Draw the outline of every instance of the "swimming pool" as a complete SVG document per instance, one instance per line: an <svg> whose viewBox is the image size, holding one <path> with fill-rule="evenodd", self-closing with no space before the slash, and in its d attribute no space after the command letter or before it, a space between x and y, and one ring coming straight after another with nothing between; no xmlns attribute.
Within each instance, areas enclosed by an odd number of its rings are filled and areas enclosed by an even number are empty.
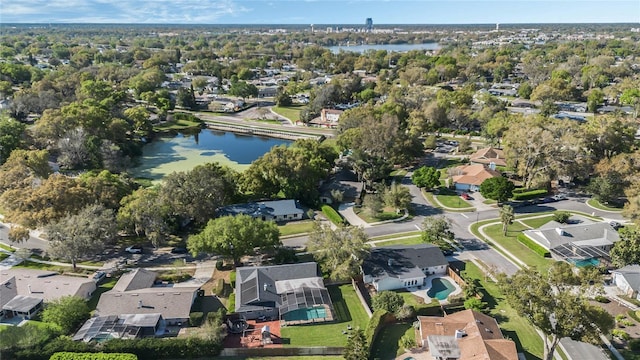
<svg viewBox="0 0 640 360"><path fill-rule="evenodd" d="M326 318L326 308L322 307L316 307L310 308L298 309L287 313L282 316L285 321L306 321L316 319L321 319Z"/></svg>
<svg viewBox="0 0 640 360"><path fill-rule="evenodd" d="M576 267L587 267L591 266L596 267L600 264L600 260L597 258L589 258L591 259L586 259L573 262Z"/></svg>
<svg viewBox="0 0 640 360"><path fill-rule="evenodd" d="M431 298L434 298L440 300L446 300L449 295L455 290L455 286L445 279L441 278L433 278L431 281L431 288L427 291L427 295Z"/></svg>

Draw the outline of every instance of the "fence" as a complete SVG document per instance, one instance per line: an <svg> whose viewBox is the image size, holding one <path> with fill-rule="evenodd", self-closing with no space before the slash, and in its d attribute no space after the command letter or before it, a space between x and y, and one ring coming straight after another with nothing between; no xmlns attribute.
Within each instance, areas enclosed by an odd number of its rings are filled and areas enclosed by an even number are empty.
<svg viewBox="0 0 640 360"><path fill-rule="evenodd" d="M272 348L266 347L268 348L227 348L223 349L219 356L224 357L256 357L279 356L340 356L344 353L344 347L292 347Z"/></svg>
<svg viewBox="0 0 640 360"><path fill-rule="evenodd" d="M450 267L447 270L447 275L451 277L460 287L462 287L466 286L466 283L459 274L454 271L455 270Z"/></svg>
<svg viewBox="0 0 640 360"><path fill-rule="evenodd" d="M357 295L359 299L369 318L373 317L372 316L372 313L370 308L368 304L360 290L360 288L355 280L352 280L352 284Z"/></svg>

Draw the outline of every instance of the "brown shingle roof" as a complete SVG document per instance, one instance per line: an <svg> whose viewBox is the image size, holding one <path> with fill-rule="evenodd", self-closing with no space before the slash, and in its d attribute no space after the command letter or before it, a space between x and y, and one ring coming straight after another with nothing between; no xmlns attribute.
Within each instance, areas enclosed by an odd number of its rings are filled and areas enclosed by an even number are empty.
<svg viewBox="0 0 640 360"><path fill-rule="evenodd" d="M419 316L418 319L420 323L420 344L426 343L426 339L430 336L448 336L455 337L456 330L460 330L464 331L464 336L457 339L457 344L460 351L460 360L514 360L518 359L515 343L513 341L504 339L495 319L489 316L470 310L466 310L443 317L437 317Z"/></svg>
<svg viewBox="0 0 640 360"><path fill-rule="evenodd" d="M459 166L454 169L452 178L454 183L475 185L477 186L481 185L483 181L489 178L502 176L497 171L486 168L483 164L472 164L474 165Z"/></svg>
<svg viewBox="0 0 640 360"><path fill-rule="evenodd" d="M492 162L498 166L506 166L506 162L505 158L504 153L501 149L497 149L492 147L480 149L470 156L470 163L478 163L488 165Z"/></svg>

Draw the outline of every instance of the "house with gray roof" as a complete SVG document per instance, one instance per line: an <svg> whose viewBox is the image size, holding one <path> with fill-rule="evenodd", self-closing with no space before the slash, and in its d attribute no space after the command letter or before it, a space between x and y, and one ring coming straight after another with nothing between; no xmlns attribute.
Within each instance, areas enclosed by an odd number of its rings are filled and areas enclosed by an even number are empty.
<svg viewBox="0 0 640 360"><path fill-rule="evenodd" d="M187 324L192 305L196 298L199 287L179 287L155 286L156 273L142 269L136 269L120 277L113 289L101 295L95 312L95 316L119 316L131 314L160 314L167 325L176 325L181 326Z"/></svg>
<svg viewBox="0 0 640 360"><path fill-rule="evenodd" d="M635 299L640 300L640 265L636 264L632 265L628 265L618 269L612 271L612 280L615 285L627 296Z"/></svg>
<svg viewBox="0 0 640 360"><path fill-rule="evenodd" d="M448 262L439 247L429 244L418 244L416 245L405 245L373 248L368 258L364 260L362 267L363 279L364 283L370 284L378 291L400 289L424 285L426 278L432 275L443 275L447 273Z"/></svg>
<svg viewBox="0 0 640 360"><path fill-rule="evenodd" d="M316 262L308 262L297 264L290 264L271 266L241 267L236 270L235 312L240 314L247 319L255 319L261 317L283 320L289 324L329 321L333 320L332 303Z"/></svg>
<svg viewBox="0 0 640 360"><path fill-rule="evenodd" d="M578 264L595 259L610 260L609 253L615 242L620 240L618 232L607 222L599 222L588 224L563 224L553 221L551 221L537 229L523 231L524 235L551 252L552 256L559 260L564 260L574 264Z"/></svg>
<svg viewBox="0 0 640 360"><path fill-rule="evenodd" d="M53 301L65 296L75 296L88 300L96 289L96 283L91 278L61 275L57 272L33 269L13 268L0 271L0 319L18 317L25 319L30 319L43 307L43 303Z"/></svg>
<svg viewBox="0 0 640 360"><path fill-rule="evenodd" d="M301 220L304 215L304 211L296 200L286 199L287 200L282 200L255 202L241 204L237 204L225 206L218 209L218 215L223 216L229 215L232 216L243 214L266 221L270 220L279 221L286 221Z"/></svg>
<svg viewBox="0 0 640 360"><path fill-rule="evenodd" d="M13 268L0 271L0 283L4 283L14 276L17 291L17 295L21 295L39 298L45 302L49 302L65 296L76 296L88 300L92 295L96 288L96 284L94 280L88 277L84 277L63 275L53 271L21 268Z"/></svg>

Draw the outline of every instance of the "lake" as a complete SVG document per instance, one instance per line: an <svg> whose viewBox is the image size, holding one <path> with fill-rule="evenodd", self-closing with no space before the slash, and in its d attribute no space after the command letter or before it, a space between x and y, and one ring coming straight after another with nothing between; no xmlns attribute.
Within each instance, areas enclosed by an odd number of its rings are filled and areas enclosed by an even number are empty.
<svg viewBox="0 0 640 360"><path fill-rule="evenodd" d="M348 51L362 53L369 50L385 50L391 52L405 52L413 50L436 50L440 49L440 45L437 43L425 43L421 44L367 44L363 45L339 46L332 46L326 47L335 54L341 51Z"/></svg>
<svg viewBox="0 0 640 360"><path fill-rule="evenodd" d="M155 138L152 142L144 146L142 156L139 160L139 165L129 170L132 176L159 180L163 177L175 171L188 171L198 165L209 162L216 162L230 167L238 171L243 171L255 160L267 152L274 146L292 144L290 140L250 136L228 132L223 132L207 129L203 129L196 135L179 134L172 136L163 136Z"/></svg>

